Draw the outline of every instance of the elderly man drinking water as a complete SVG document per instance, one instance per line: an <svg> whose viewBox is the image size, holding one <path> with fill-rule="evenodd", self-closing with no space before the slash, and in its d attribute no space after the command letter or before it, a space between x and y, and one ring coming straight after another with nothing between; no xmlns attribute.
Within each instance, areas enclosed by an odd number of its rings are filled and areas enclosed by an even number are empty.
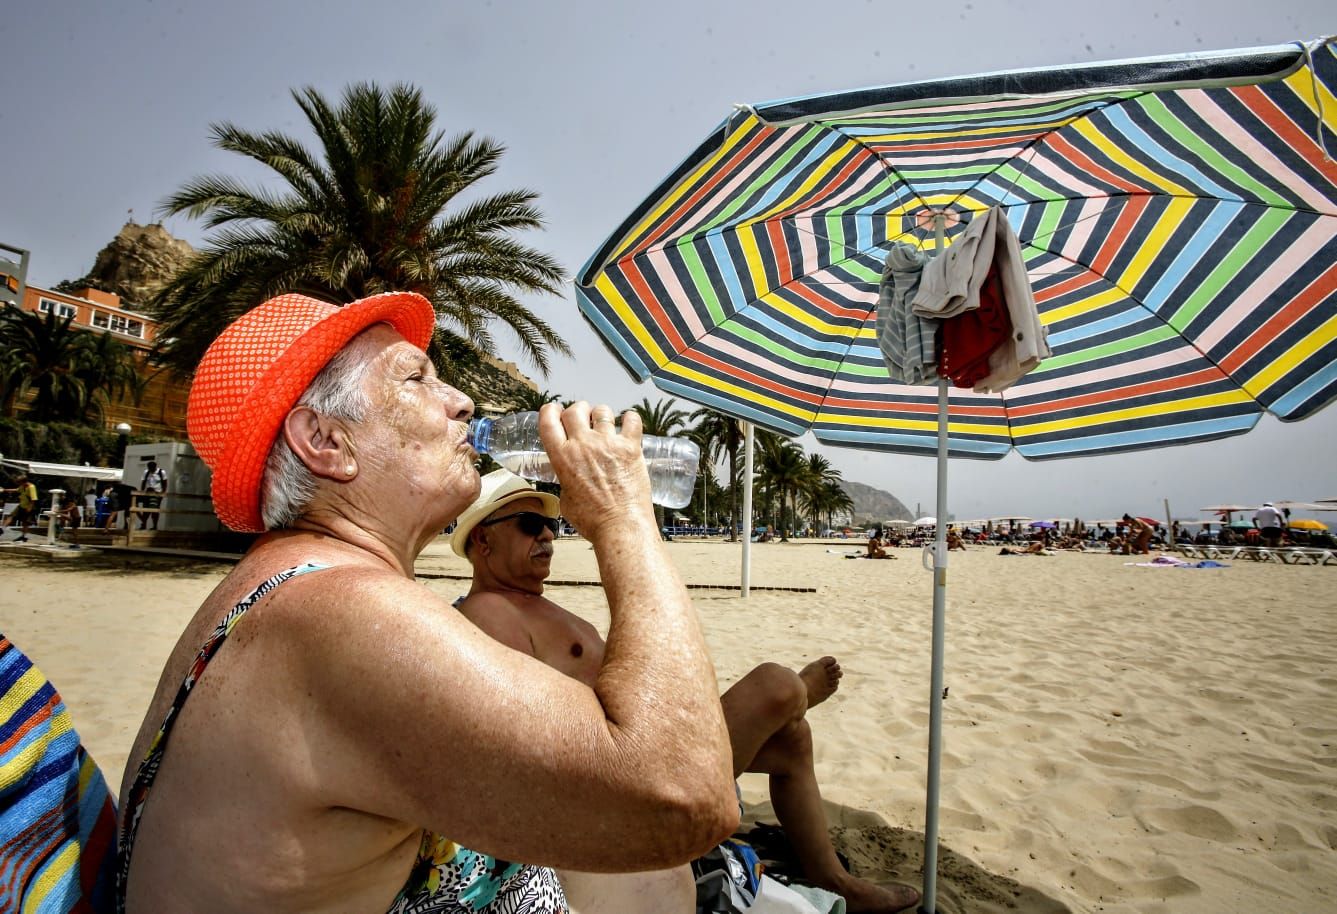
<svg viewBox="0 0 1337 914"><path fill-rule="evenodd" d="M121 803L121 891L128 912L562 912L568 907L550 866L609 873L668 867L700 855L736 828L729 741L709 658L684 588L659 544L635 413L624 415L619 436L605 406L543 407L539 431L559 477L573 497L571 516L596 550L612 613L605 661L594 689L495 641L414 580L414 558L480 491L465 433L473 402L438 379L424 351L435 323L431 305L415 294L389 293L338 307L295 294L271 299L237 320L212 345L196 372L187 415L191 441L212 470L215 510L232 529L265 533L195 614L168 659L132 752Z"/></svg>

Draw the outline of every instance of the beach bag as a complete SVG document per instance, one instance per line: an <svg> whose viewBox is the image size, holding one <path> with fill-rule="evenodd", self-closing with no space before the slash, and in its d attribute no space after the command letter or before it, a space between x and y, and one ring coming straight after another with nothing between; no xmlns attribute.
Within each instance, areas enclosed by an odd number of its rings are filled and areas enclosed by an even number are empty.
<svg viewBox="0 0 1337 914"><path fill-rule="evenodd" d="M696 914L740 914L749 910L755 902L762 877L762 865L751 847L743 842L730 839L718 845L706 854L691 863L691 868L696 884Z"/></svg>

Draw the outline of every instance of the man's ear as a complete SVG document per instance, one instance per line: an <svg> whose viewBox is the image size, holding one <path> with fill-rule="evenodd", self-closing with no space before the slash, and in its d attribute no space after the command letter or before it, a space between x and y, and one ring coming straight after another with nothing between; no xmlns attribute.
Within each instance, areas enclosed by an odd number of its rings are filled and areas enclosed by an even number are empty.
<svg viewBox="0 0 1337 914"><path fill-rule="evenodd" d="M288 446L303 464L316 476L343 481L351 481L357 474L357 464L348 430L341 421L318 413L304 405L290 411L284 421L282 433Z"/></svg>
<svg viewBox="0 0 1337 914"><path fill-rule="evenodd" d="M470 551L483 550L482 554L486 554L490 549L490 545L487 540L486 529L478 525L469 531L469 539L472 545Z"/></svg>

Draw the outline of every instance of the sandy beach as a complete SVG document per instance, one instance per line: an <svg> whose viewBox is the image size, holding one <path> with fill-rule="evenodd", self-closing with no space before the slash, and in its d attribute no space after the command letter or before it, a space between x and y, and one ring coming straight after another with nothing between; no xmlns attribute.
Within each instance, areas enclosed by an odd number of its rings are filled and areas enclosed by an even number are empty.
<svg viewBox="0 0 1337 914"><path fill-rule="evenodd" d="M1121 555L1063 553L1053 556L999 556L995 547L952 554L949 576L940 902L942 911L1315 912L1337 910L1337 567L1282 566L1239 561L1217 570L1129 567ZM827 653L839 657L846 674L839 692L811 714L821 781L839 843L855 871L918 885L924 811L932 579L913 549L896 550L897 561L847 560L861 542L755 545L750 598L708 586L692 591L724 688L763 660L800 664ZM62 692L84 741L114 787L163 663L187 620L229 565L123 557L59 563L9 553L0 554L4 596L0 630L30 655ZM679 541L667 546L685 581L698 585L738 585L740 549L736 544ZM448 598L465 591L468 568L441 541L418 564L426 586ZM554 583L548 595L603 629L609 617L598 585ZM599 578L591 548L578 538L558 543L553 581L590 582ZM761 776L744 776L749 813L765 818L766 783Z"/></svg>

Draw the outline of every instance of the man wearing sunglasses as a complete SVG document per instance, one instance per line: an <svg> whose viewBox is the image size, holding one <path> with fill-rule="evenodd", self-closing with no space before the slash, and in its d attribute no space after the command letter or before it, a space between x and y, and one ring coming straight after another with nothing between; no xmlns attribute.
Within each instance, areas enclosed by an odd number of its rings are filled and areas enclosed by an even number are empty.
<svg viewBox="0 0 1337 914"><path fill-rule="evenodd" d="M464 615L499 642L527 654L597 690L605 659L605 641L592 625L543 596L544 584L550 573L560 505L557 497L502 469L483 477L480 497L462 513L450 542L455 553L470 560L474 573L470 593L456 605ZM773 805L809 881L846 898L846 911L900 911L917 903L919 893L907 886L880 887L851 876L840 864L830 841L813 764L812 736L805 714L836 691L842 672L834 658L824 657L796 672L776 663L763 663L737 682L720 698L732 749L735 778L745 771L769 773ZM695 889L689 867L657 873L615 876L561 872L561 877L574 911L667 912L694 910Z"/></svg>

